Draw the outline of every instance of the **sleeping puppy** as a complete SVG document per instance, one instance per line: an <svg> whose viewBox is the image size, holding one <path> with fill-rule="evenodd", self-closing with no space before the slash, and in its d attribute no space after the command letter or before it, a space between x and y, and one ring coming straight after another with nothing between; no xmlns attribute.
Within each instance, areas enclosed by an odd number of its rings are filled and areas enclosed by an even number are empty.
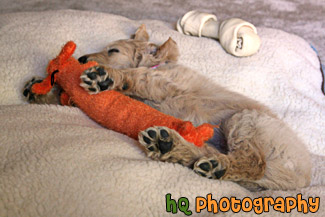
<svg viewBox="0 0 325 217"><path fill-rule="evenodd" d="M115 90L141 101L166 114L185 120L190 121L195 125L206 123L217 124L221 127L215 130L215 136L202 147L198 147L186 141L175 131L165 127L152 127L139 133L139 141L144 147L147 155L154 160L177 163L191 168L198 174L206 178L234 181L251 190L272 189L293 189L308 186L311 178L311 166L309 154L304 144L291 129L266 107L252 99L226 89L213 82L198 72L176 63L179 55L176 43L170 38L160 46L148 42L149 37L144 24L136 31L134 39L121 40L110 43L102 52L86 55L79 58L79 62L96 61L100 64L87 70L81 75L81 86L91 94L96 94L102 91ZM24 91L24 95L30 96L28 89L33 82L29 82ZM31 101L38 103L39 96L33 96Z"/></svg>

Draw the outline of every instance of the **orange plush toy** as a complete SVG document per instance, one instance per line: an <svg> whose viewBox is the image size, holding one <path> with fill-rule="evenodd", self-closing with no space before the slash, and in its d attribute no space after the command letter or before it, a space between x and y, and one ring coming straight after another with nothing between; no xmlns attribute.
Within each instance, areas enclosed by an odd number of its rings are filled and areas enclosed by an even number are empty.
<svg viewBox="0 0 325 217"><path fill-rule="evenodd" d="M91 118L106 128L122 133L137 140L139 132L153 126L164 126L175 130L188 141L198 146L202 146L204 142L212 138L215 126L208 124L204 124L196 128L189 122L183 121L174 117L166 115L141 102L140 102L113 90L103 92L93 95L88 94L83 88L79 86L80 82L80 75L87 69L98 64L95 62L89 62L85 64L81 64L72 56L76 48L75 42L69 41L62 49L61 53L54 59L50 61L47 69L48 77L44 79L41 83L37 83L33 85L31 91L36 94L47 94L55 83L59 85L65 92L60 97L62 105L70 105L71 100L75 104Z"/></svg>

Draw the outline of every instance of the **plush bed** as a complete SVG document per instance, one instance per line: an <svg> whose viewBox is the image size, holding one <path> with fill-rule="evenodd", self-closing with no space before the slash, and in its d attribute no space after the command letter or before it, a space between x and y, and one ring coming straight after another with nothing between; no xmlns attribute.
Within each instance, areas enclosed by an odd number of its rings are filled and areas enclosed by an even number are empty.
<svg viewBox="0 0 325 217"><path fill-rule="evenodd" d="M204 209L199 213L195 213L195 201L197 196L206 197L210 192L216 201L223 197L249 198L268 197L295 197L301 192L303 199L319 197L321 202L318 211L312 216L325 216L325 207L322 201L325 197L325 97L321 90L323 80L317 55L307 42L299 37L279 30L259 27L257 29L262 41L260 51L251 57L239 58L227 54L216 40L186 36L175 31L173 26L163 22L150 20L134 21L119 16L95 12L85 12L70 10L44 12L0 14L0 192L0 216L173 216L166 211L166 194L170 193L172 198L176 200L181 197L188 198L192 215L209 216L213 214ZM57 55L63 45L70 40L76 41L77 47L75 57L100 50L112 40L129 38L141 23L146 24L152 42L162 43L170 36L178 43L181 55L180 62L197 70L210 78L217 83L257 100L268 106L293 129L306 144L313 160L312 182L309 187L292 191L271 191L251 192L232 182L205 179L195 174L189 169L177 164L157 162L148 159L136 141L123 135L101 127L76 108L53 105L29 105L24 100L21 92L25 82L33 76L44 76L48 61ZM270 206L270 212L265 212L260 216L305 216L301 212L297 213L297 208L286 214L273 210ZM237 216L251 216L256 213L240 211ZM233 212L218 212L219 216L234 216ZM185 216L179 210L176 215Z"/></svg>

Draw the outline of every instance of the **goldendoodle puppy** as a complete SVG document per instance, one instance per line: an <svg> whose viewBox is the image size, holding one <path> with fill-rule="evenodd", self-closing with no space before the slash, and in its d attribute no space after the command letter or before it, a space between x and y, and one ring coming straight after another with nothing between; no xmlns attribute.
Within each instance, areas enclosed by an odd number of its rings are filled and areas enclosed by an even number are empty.
<svg viewBox="0 0 325 217"><path fill-rule="evenodd" d="M97 61L100 65L86 70L81 77L81 86L91 94L96 94L102 91L115 90L142 101L147 104L162 112L191 122L195 125L206 123L220 125L220 128L216 128L214 138L209 141L202 147L198 147L184 140L176 131L160 126L150 128L139 133L139 141L145 148L147 155L155 160L178 163L191 168L198 174L208 178L234 181L251 190L268 189L293 189L308 186L310 182L311 172L311 166L309 154L304 144L291 129L265 106L252 99L226 89L213 82L196 71L176 63L179 56L178 48L175 42L170 38L160 46L150 43L148 34L143 24L135 34L134 39L121 40L110 43L104 51L79 58L80 62L84 63L91 60ZM40 102L46 101L39 96L31 95L29 91L30 85L38 79L28 83L24 92L31 102Z"/></svg>

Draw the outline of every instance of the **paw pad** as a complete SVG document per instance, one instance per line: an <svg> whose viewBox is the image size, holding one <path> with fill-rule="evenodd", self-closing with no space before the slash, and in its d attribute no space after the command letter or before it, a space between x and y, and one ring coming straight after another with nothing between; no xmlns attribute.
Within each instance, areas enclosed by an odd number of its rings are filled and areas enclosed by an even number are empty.
<svg viewBox="0 0 325 217"><path fill-rule="evenodd" d="M148 155L163 155L171 151L173 147L173 142L171 137L167 130L162 127L153 127L139 133L139 140L142 145L144 145L148 152Z"/></svg>
<svg viewBox="0 0 325 217"><path fill-rule="evenodd" d="M219 179L225 174L226 170L224 169L225 170L216 171L214 174L217 179Z"/></svg>
<svg viewBox="0 0 325 217"><path fill-rule="evenodd" d="M92 80L95 80L97 77L96 72L91 72L87 74L87 77Z"/></svg>
<svg viewBox="0 0 325 217"><path fill-rule="evenodd" d="M98 93L102 91L109 90L109 88L113 85L114 81L108 76L108 74L104 68L100 66L96 66L90 68L83 72L83 73L80 78L81 78L81 82L82 81L80 85L85 88L85 90L89 92L90 94L94 94Z"/></svg>
<svg viewBox="0 0 325 217"><path fill-rule="evenodd" d="M216 157L209 158L205 157L203 157L201 158L195 162L193 170L198 174L204 177L206 177L212 179L218 179L222 178L225 174L226 173L226 169L219 163L217 159L215 159Z"/></svg>
<svg viewBox="0 0 325 217"><path fill-rule="evenodd" d="M210 171L211 169L211 167L209 163L206 162L199 165L199 166L202 170L206 171Z"/></svg>
<svg viewBox="0 0 325 217"><path fill-rule="evenodd" d="M102 81L97 83L101 91L107 90L109 86L113 84L113 81L109 78L108 78L104 81Z"/></svg>
<svg viewBox="0 0 325 217"><path fill-rule="evenodd" d="M148 134L151 138L155 138L157 134L156 131L152 130L150 130L149 129Z"/></svg>

